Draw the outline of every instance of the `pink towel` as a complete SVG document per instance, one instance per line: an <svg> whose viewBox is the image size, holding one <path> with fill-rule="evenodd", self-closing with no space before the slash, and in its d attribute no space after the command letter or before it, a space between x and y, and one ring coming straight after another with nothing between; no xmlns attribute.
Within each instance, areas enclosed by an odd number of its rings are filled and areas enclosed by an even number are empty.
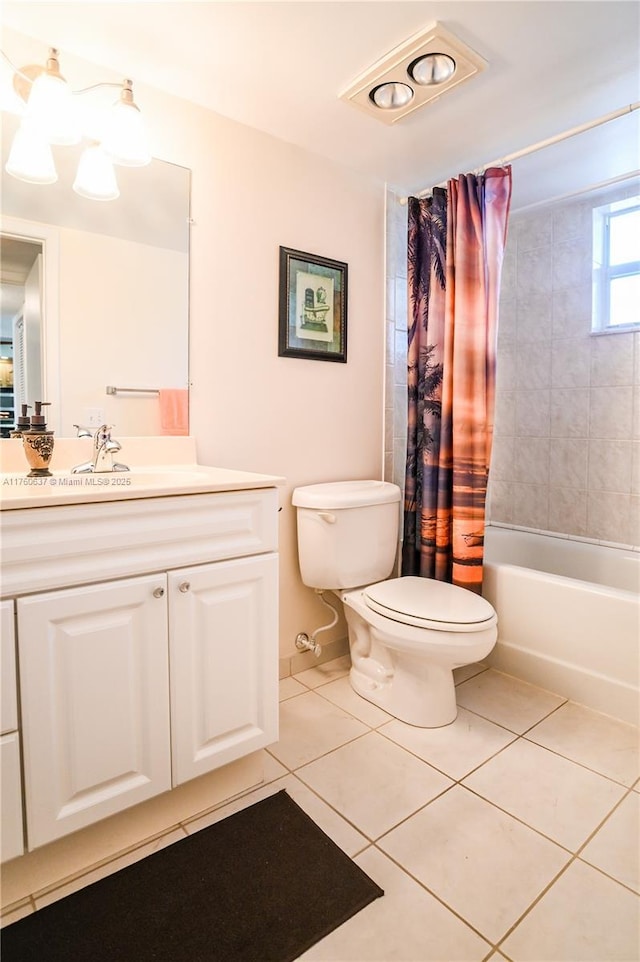
<svg viewBox="0 0 640 962"><path fill-rule="evenodd" d="M161 431L163 435L188 435L189 431L188 422L188 389L159 389Z"/></svg>

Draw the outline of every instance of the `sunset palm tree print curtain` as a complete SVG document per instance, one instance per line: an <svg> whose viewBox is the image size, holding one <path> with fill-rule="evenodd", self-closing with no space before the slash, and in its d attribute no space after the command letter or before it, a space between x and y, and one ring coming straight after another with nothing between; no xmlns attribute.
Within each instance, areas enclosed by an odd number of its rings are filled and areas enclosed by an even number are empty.
<svg viewBox="0 0 640 962"><path fill-rule="evenodd" d="M511 194L511 167L491 168L482 175L467 174L448 182L447 188L434 188L431 198L408 200L408 429L402 574L422 576L450 582L480 593L482 581L486 490L492 442L495 389L495 349L500 281Z"/></svg>

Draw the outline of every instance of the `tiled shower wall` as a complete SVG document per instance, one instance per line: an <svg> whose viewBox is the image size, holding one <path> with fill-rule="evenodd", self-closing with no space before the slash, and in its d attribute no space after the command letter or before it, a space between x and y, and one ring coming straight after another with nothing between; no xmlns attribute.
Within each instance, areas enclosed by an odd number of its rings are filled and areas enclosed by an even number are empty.
<svg viewBox="0 0 640 962"><path fill-rule="evenodd" d="M591 334L592 207L638 192L637 184L511 214L503 275L499 329L495 435L490 474L488 517L494 522L627 545L640 545L640 333ZM391 190L387 196L387 329L385 478L403 484L406 433L406 209Z"/></svg>
<svg viewBox="0 0 640 962"><path fill-rule="evenodd" d="M399 197L392 191L388 189L386 200L386 358L385 381L385 422L384 479L404 487L406 448L407 406L406 374L407 340L407 207L400 204Z"/></svg>

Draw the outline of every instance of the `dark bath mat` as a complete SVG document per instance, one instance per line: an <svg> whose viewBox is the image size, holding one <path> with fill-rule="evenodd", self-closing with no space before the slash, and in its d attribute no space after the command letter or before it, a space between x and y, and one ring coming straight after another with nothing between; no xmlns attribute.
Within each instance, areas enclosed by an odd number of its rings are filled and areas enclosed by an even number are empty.
<svg viewBox="0 0 640 962"><path fill-rule="evenodd" d="M0 937L2 962L290 962L384 892L282 790L248 807L4 928Z"/></svg>

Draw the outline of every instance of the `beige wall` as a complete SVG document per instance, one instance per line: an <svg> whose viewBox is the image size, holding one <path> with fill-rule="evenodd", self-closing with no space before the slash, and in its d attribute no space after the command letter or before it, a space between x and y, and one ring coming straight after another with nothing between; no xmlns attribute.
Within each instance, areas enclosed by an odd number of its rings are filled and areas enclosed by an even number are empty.
<svg viewBox="0 0 640 962"><path fill-rule="evenodd" d="M346 165L340 166L185 101L136 83L134 91L152 136L152 155L192 169L190 325L191 427L202 463L277 474L287 479L281 491L281 657L295 654L294 638L300 630L309 633L330 620L327 611L299 579L295 538L295 517L289 501L295 485L342 478L382 477L384 341L384 184L367 181ZM278 358L278 248L282 245L348 262L348 364ZM113 77L105 70L65 54L63 35L59 40L65 75L75 88ZM40 47L8 30L13 56L20 62L38 62ZM339 639L346 634L343 621L324 640ZM144 378L144 355L140 359L140 377ZM164 330L157 337L171 337L171 330Z"/></svg>
<svg viewBox="0 0 640 962"><path fill-rule="evenodd" d="M327 610L300 581L297 563L295 516L289 500L294 486L331 479L382 477L384 310L384 189L343 168L252 129L175 99L144 97L145 113L157 139L157 156L192 168L191 300L190 313L191 430L196 438L200 462L271 473L287 478L281 492L280 657L295 655L294 637L303 630L309 633L330 620ZM348 263L348 363L343 364L278 357L278 270L280 245L327 256ZM346 635L343 622L323 637L323 644Z"/></svg>

